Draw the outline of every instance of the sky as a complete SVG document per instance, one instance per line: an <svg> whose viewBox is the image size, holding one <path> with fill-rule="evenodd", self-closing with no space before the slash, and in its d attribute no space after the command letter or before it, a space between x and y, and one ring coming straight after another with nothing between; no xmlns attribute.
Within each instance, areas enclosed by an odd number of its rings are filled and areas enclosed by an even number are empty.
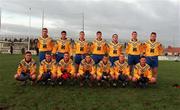
<svg viewBox="0 0 180 110"><path fill-rule="evenodd" d="M166 45L180 46L180 0L0 0L1 16L1 23L2 21L1 30L1 34L8 34L27 35L31 34L32 35L37 36L41 34L42 21L42 13L44 9L44 27L48 27L50 36L58 38L62 30L66 30L69 37L74 38L74 39L78 37L78 33L83 30L83 12L84 14L84 28L87 38L95 38L95 33L102 30L104 39L111 39L112 34L117 33L120 40L129 40L131 35L132 31L138 31L138 38L143 41L149 39L150 34L152 31L157 32L158 40ZM31 15L31 23L28 22Z"/></svg>

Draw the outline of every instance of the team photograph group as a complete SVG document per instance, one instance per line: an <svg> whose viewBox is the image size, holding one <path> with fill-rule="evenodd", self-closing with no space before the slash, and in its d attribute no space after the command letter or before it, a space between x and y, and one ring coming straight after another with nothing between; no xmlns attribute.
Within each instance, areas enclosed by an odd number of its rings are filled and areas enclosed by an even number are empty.
<svg viewBox="0 0 180 110"><path fill-rule="evenodd" d="M94 40L90 42L86 40L85 33L84 31L80 31L76 41L72 43L70 38L67 37L66 31L61 31L61 36L58 40L54 41L48 34L48 28L42 28L42 35L38 39L37 46L39 50L39 60L35 61L32 57L32 53L30 51L26 51L23 58L19 64L16 72L14 78L18 81L23 85L26 85L28 81L31 85L36 84L40 84L45 85L49 84L54 86L55 85L63 85L66 83L73 85L76 84L82 87L86 84L90 87L95 86L103 86L105 85L117 87L118 86L124 87L131 84L136 86L134 87L146 87L149 85L158 83L158 56L162 55L163 51L163 47L161 43L157 39L157 32L151 32L147 38L146 42L141 42L138 38L138 34L135 30L131 34L129 42L125 46L120 43L121 40L116 33L112 35L112 41L108 41L108 42L104 39L101 31L97 31Z"/></svg>

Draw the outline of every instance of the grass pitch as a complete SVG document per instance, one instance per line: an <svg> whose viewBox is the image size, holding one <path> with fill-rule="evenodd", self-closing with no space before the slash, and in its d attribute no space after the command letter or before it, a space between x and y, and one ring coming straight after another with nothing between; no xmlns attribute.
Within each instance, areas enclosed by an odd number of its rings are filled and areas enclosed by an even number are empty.
<svg viewBox="0 0 180 110"><path fill-rule="evenodd" d="M77 86L73 87L69 86L63 86L61 87L57 86L53 87L49 86L41 86L37 85L33 86L28 85L24 87L20 86L13 78L16 71L17 66L22 57L21 55L16 55L0 54L0 110L75 110L73 109L81 110L180 110L180 89L171 86L176 83L180 84L180 62L160 61L159 67L158 84L149 87L145 89L135 88L131 87L123 88L89 88L87 87L81 88ZM38 57L32 56L36 59Z"/></svg>

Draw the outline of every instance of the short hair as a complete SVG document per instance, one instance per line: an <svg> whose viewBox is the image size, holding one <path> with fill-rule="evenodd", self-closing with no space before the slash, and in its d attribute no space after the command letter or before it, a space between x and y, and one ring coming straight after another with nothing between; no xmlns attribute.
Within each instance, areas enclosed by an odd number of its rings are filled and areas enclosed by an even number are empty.
<svg viewBox="0 0 180 110"><path fill-rule="evenodd" d="M132 34L134 33L138 34L137 33L136 31L133 31Z"/></svg>
<svg viewBox="0 0 180 110"><path fill-rule="evenodd" d="M102 57L108 57L109 59L109 55L107 54L106 54Z"/></svg>
<svg viewBox="0 0 180 110"><path fill-rule="evenodd" d="M65 52L64 55L67 54L69 55L69 52Z"/></svg>
<svg viewBox="0 0 180 110"><path fill-rule="evenodd" d="M115 36L119 37L118 36L117 34L113 34L112 37Z"/></svg>
<svg viewBox="0 0 180 110"><path fill-rule="evenodd" d="M46 52L45 55L51 55L51 52Z"/></svg>
<svg viewBox="0 0 180 110"><path fill-rule="evenodd" d="M86 52L85 57L90 56L91 58L91 55L87 53Z"/></svg>
<svg viewBox="0 0 180 110"><path fill-rule="evenodd" d="M26 50L25 55L28 54L33 54L29 51L27 51Z"/></svg>
<svg viewBox="0 0 180 110"><path fill-rule="evenodd" d="M101 31L97 31L96 35L97 34L102 34L102 32Z"/></svg>
<svg viewBox="0 0 180 110"><path fill-rule="evenodd" d="M48 32L48 29L46 28L42 28L42 30L47 30Z"/></svg>
<svg viewBox="0 0 180 110"><path fill-rule="evenodd" d="M156 35L156 32L151 32L151 35Z"/></svg>
<svg viewBox="0 0 180 110"><path fill-rule="evenodd" d="M79 32L84 34L86 32L83 31L81 31Z"/></svg>
<svg viewBox="0 0 180 110"><path fill-rule="evenodd" d="M61 34L64 33L66 34L66 31L61 31Z"/></svg>
<svg viewBox="0 0 180 110"><path fill-rule="evenodd" d="M140 56L140 59L145 58L147 57L144 56Z"/></svg>
<svg viewBox="0 0 180 110"><path fill-rule="evenodd" d="M122 56L120 55L125 56L125 54L124 53L120 53L119 57L120 56Z"/></svg>

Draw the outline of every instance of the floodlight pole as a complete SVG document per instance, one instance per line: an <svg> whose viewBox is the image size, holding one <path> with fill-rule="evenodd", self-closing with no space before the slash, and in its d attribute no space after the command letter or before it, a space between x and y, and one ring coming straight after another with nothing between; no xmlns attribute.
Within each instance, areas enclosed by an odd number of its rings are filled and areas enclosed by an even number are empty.
<svg viewBox="0 0 180 110"><path fill-rule="evenodd" d="M42 28L44 28L44 10L43 8L42 15Z"/></svg>
<svg viewBox="0 0 180 110"><path fill-rule="evenodd" d="M31 32L31 8L29 8L29 24L28 35L29 33L28 38L28 52L30 49L30 44Z"/></svg>
<svg viewBox="0 0 180 110"><path fill-rule="evenodd" d="M82 17L82 30L84 31L85 26L84 21L84 12L83 10Z"/></svg>
<svg viewBox="0 0 180 110"><path fill-rule="evenodd" d="M1 6L0 9L0 34L1 32L1 27L2 29L1 24L2 23L1 20L2 20L1 15L2 17L1 10Z"/></svg>

